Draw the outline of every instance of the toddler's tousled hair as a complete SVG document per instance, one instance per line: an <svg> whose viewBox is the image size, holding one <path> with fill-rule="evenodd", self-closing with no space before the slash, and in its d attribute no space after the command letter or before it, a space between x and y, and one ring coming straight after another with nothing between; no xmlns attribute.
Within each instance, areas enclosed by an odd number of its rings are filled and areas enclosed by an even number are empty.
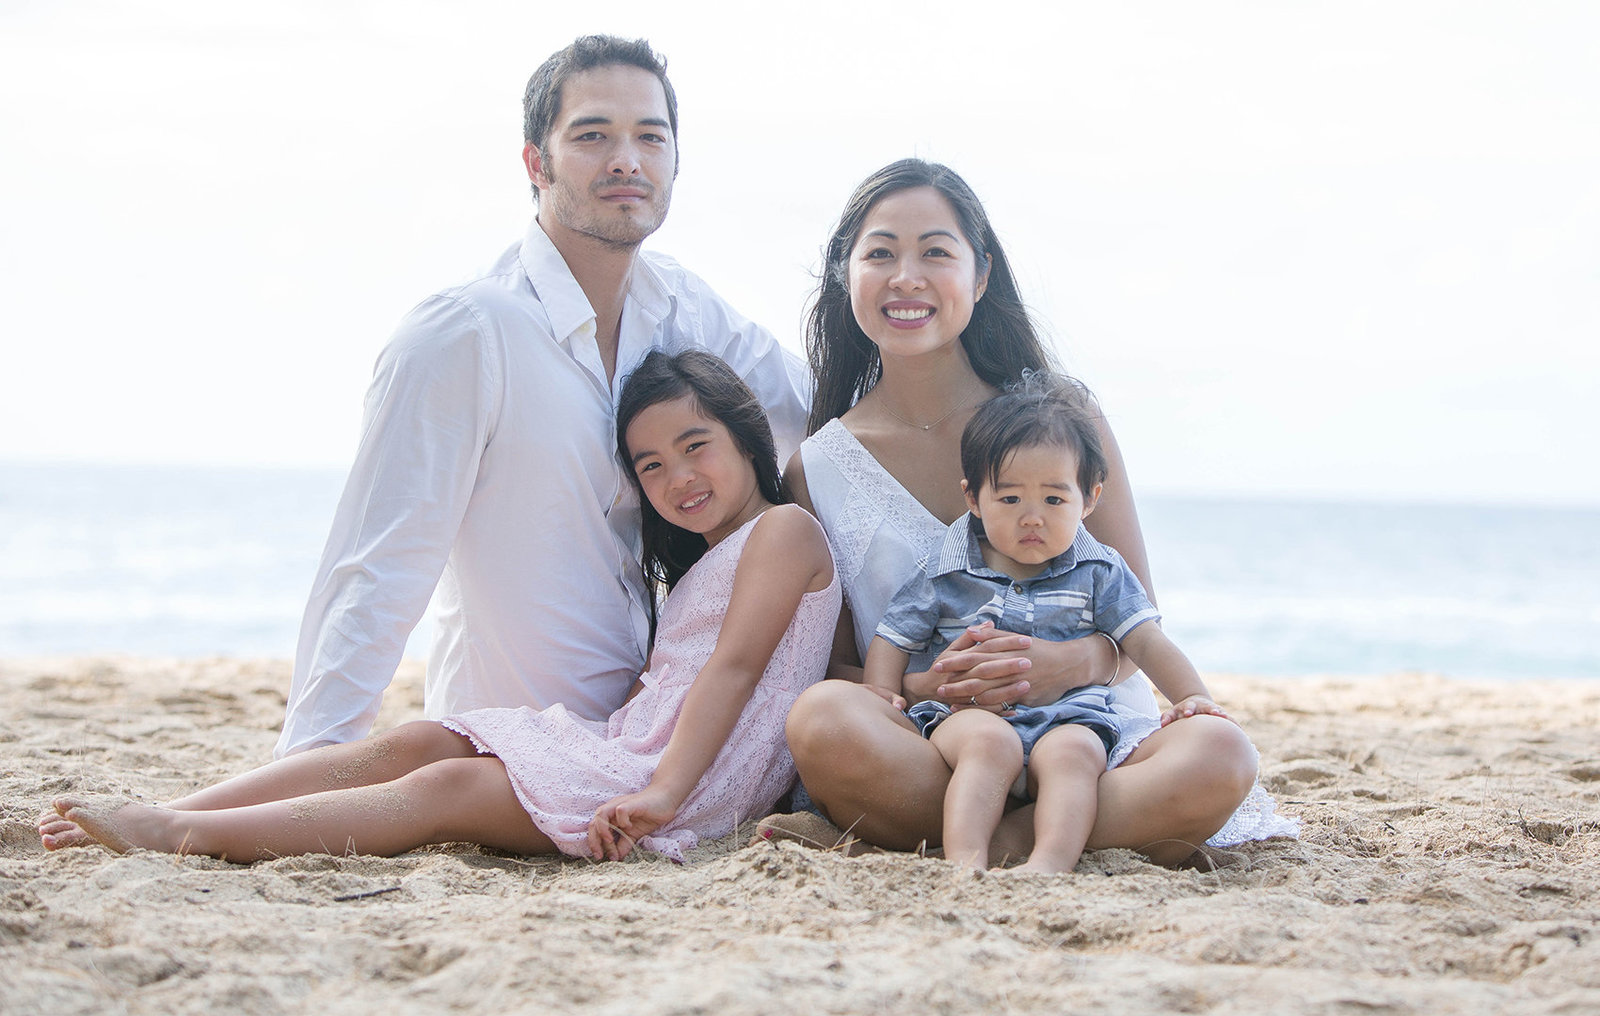
<svg viewBox="0 0 1600 1016"><path fill-rule="evenodd" d="M1108 467L1097 425L1102 413L1089 390L1075 379L1044 371L1030 372L998 396L981 405L963 430L960 449L962 470L970 494L975 497L985 485L994 486L1007 459L1018 449L1044 445L1065 447L1074 452L1078 462L1078 486L1085 496L1106 479Z"/></svg>

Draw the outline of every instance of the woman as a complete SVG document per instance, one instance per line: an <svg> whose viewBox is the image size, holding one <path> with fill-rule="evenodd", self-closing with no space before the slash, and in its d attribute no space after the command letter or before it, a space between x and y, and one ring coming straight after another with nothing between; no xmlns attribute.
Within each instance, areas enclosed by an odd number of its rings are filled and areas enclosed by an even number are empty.
<svg viewBox="0 0 1600 1016"><path fill-rule="evenodd" d="M946 167L909 158L885 167L857 188L827 246L821 287L808 324L808 348L816 385L808 439L784 475L796 499L820 518L833 546L846 595L829 676L800 697L787 720L788 739L806 789L830 821L873 844L901 850L938 842L949 767L893 705L859 683L864 650L891 596L946 527L963 512L959 436L976 407L1027 371L1053 367L1029 320L1007 261L978 198ZM1109 759L1088 848L1128 847L1164 864L1182 864L1228 824L1219 844L1292 831L1254 784L1258 754L1237 725L1218 716L1193 716L1160 728L1154 697L1142 676L1116 685L1112 700L1131 725L1126 749ZM988 630L963 636L949 646L930 672L905 675L906 695L1001 710L1011 703L1044 704L1076 686L1125 679L1133 672L1107 638L1056 643ZM1087 522L1093 536L1118 550L1151 591L1146 552L1120 452L1103 419L1098 421L1110 470L1099 506ZM1031 805L1010 811L997 834L994 861L1025 856L1031 847ZM779 817L765 827L780 834L804 828Z"/></svg>

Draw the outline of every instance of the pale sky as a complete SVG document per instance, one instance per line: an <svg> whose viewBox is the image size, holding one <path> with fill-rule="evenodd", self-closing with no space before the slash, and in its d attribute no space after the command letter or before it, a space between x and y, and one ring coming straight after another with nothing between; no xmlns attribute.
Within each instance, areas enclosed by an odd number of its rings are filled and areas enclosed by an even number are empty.
<svg viewBox="0 0 1600 1016"><path fill-rule="evenodd" d="M647 36L667 57L681 103L682 171L667 225L649 245L673 254L795 350L819 249L854 184L883 163L910 154L949 163L984 197L1030 301L1068 366L1102 396L1140 491L1600 505L1600 6L1583 3L1058 3L867 3L618 5L619 14L539 12L548 2L4 2L0 18L0 294L6 309L0 377L0 459L346 466L372 361L402 314L422 297L486 264L521 234L533 210L521 161L521 86L549 53L589 30Z"/></svg>

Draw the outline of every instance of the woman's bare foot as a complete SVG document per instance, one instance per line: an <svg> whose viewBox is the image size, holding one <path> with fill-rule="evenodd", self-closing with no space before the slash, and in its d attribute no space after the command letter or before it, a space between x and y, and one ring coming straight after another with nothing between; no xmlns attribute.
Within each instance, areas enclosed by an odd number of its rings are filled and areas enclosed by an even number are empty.
<svg viewBox="0 0 1600 1016"><path fill-rule="evenodd" d="M750 844L787 840L817 849L838 851L846 856L856 856L866 853L880 853L880 849L839 828L820 815L805 811L770 815L760 821Z"/></svg>
<svg viewBox="0 0 1600 1016"><path fill-rule="evenodd" d="M170 840L173 834L172 817L176 814L163 809L132 803L117 804L111 801L95 801L73 798L59 798L53 802L58 815L82 834L118 853L125 853L138 846L170 853L179 851L183 844L172 844Z"/></svg>
<svg viewBox="0 0 1600 1016"><path fill-rule="evenodd" d="M41 814L38 821L38 830L42 844L47 851L91 845L96 841L74 822L63 817L53 809Z"/></svg>

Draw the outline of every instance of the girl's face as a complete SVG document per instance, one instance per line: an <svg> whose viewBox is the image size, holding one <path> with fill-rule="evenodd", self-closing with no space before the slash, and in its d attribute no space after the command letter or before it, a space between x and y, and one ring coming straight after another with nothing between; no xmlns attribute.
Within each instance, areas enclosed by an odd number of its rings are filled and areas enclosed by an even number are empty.
<svg viewBox="0 0 1600 1016"><path fill-rule="evenodd" d="M767 504L759 492L754 466L727 428L719 421L703 416L692 397L656 403L639 412L626 428L626 444L644 495L668 523L703 535L712 546L757 515Z"/></svg>
<svg viewBox="0 0 1600 1016"><path fill-rule="evenodd" d="M869 210L849 257L849 287L853 313L859 325L884 358L915 356L952 346L970 321L974 306L985 290L988 272L961 229L954 208L936 188L924 186L897 191L882 198Z"/></svg>

